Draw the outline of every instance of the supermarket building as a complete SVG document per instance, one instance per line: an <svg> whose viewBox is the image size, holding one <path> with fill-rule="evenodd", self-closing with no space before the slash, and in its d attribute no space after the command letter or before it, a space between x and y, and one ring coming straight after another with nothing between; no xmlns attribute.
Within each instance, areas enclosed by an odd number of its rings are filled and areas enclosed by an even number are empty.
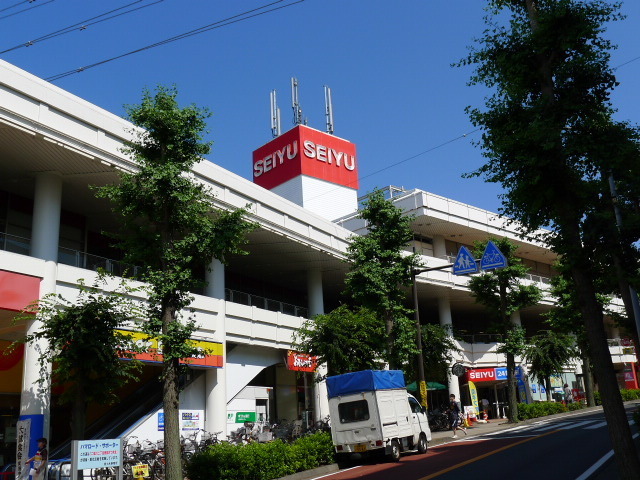
<svg viewBox="0 0 640 480"><path fill-rule="evenodd" d="M249 235L248 256L231 257L225 266L212 258L210 271L201 272L209 283L204 291L194 293L193 307L199 327L193 339L208 345L213 352L210 362L191 366L181 396L182 425L185 436L200 428L213 432L230 432L247 420L324 418L329 412L323 383L315 383L305 361L290 354L294 333L306 319L339 306L346 271L345 254L351 235L365 233L366 227L357 216L357 156L346 141L328 139L325 133L301 125L275 139L277 149L256 150L253 161L255 183L204 160L193 168L193 175L213 191L215 206L225 209L249 206L249 216L259 227ZM119 151L124 140L131 138L131 123L7 63L0 61L0 349L40 327L37 320L15 323L16 312L51 292L72 300L77 294L80 280L91 283L99 266L117 275L126 268L102 232L115 230L117 221L106 201L96 199L89 186L118 182L119 171L135 171L136 165ZM519 254L532 270L527 280L546 289L556 256L542 245L520 239L515 229L496 214L419 190L387 189L398 207L413 216L414 241L408 248L421 254L424 263L432 267L450 263L459 246L486 239L488 235L507 236L520 246ZM499 370L506 362L497 352L497 339L486 332L489 322L485 310L474 302L466 285L468 279L443 270L420 274L417 280L421 319L452 326L461 334L459 362L483 378L479 393L495 401L497 414L504 384ZM16 421L29 418L32 441L42 435L50 437L52 447L66 442L68 412L39 387L38 346L28 345L0 358L0 468L16 459ZM161 438L163 429L156 365L149 362L139 383L123 389L120 404L112 408L92 407L89 412L90 433L105 438L134 432L141 438ZM614 325L607 325L613 359L621 376L621 383L635 381L635 370L625 372L635 361L633 350ZM548 297L513 316L530 333L542 328L542 314L553 307L552 299ZM298 155L306 154L334 169L327 177L317 163L312 169L286 170L288 154L293 158L296 145ZM449 377L449 391L464 395L465 377ZM580 366L569 366L564 381L579 384ZM279 174L274 182L266 174Z"/></svg>

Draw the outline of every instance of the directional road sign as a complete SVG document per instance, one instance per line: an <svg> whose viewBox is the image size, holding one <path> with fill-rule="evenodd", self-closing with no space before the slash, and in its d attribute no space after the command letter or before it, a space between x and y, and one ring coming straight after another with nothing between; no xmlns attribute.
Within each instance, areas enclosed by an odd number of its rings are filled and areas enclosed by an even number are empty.
<svg viewBox="0 0 640 480"><path fill-rule="evenodd" d="M473 273L477 273L478 269L477 264L475 259L469 250L465 247L461 246L459 250L458 254L453 265L453 273L456 275L463 275Z"/></svg>
<svg viewBox="0 0 640 480"><path fill-rule="evenodd" d="M507 265L507 259L492 241L489 241L482 256L480 264L481 269L486 270L496 269L501 268L505 268Z"/></svg>

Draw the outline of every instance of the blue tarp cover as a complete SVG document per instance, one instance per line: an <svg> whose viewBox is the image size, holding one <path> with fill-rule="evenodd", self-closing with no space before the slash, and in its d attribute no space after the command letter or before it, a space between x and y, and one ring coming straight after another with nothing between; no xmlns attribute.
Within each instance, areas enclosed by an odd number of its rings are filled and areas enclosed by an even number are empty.
<svg viewBox="0 0 640 480"><path fill-rule="evenodd" d="M328 396L330 398L368 391L405 388L405 379L402 371L396 370L366 370L329 377L327 379Z"/></svg>

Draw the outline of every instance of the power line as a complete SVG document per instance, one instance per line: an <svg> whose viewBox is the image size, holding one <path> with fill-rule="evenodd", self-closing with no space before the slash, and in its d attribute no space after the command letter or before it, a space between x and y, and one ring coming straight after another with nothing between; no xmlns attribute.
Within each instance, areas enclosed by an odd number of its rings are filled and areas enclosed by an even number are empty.
<svg viewBox="0 0 640 480"><path fill-rule="evenodd" d="M0 9L0 13L5 11L16 7L22 4L26 3L30 3L30 0L21 0L19 2L4 8Z"/></svg>
<svg viewBox="0 0 640 480"><path fill-rule="evenodd" d="M0 51L0 55L20 48L32 46L36 43L40 42L76 31L76 30L80 31L84 30L90 26L110 20L118 17L123 16L154 5L162 2L165 0L157 0L151 3L109 16L111 14L127 8L134 5L142 2L146 0L137 0L135 1L92 17L81 21L24 43L15 46L2 51Z"/></svg>
<svg viewBox="0 0 640 480"><path fill-rule="evenodd" d="M50 0L24 9L13 13L2 16L0 16L0 20L8 18L33 9L41 7L47 4L51 3L56 0ZM23 3L31 3L37 0L23 0L23 1L13 5L0 10L0 12L16 7Z"/></svg>
<svg viewBox="0 0 640 480"><path fill-rule="evenodd" d="M72 70L64 72L45 78L45 80L52 82L97 66L147 50L170 43L212 30L220 28L252 18L279 10L304 2L304 0L299 0L260 12L260 11L277 4L281 3L286 0L278 0L267 4L215 22L166 39L129 52Z"/></svg>

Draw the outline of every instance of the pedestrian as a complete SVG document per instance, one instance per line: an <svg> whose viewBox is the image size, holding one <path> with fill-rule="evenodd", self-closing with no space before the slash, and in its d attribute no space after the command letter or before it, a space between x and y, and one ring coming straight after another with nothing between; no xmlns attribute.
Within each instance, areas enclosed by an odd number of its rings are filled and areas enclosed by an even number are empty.
<svg viewBox="0 0 640 480"><path fill-rule="evenodd" d="M32 467L29 473L31 480L44 480L47 467L48 456L47 445L47 438L39 438L37 442L38 442L38 450L34 456L25 461L25 464L30 464L28 463L33 462Z"/></svg>
<svg viewBox="0 0 640 480"><path fill-rule="evenodd" d="M486 414L488 418L489 412L489 407L490 403L488 399L486 398L482 398L481 402L482 404L483 410Z"/></svg>
<svg viewBox="0 0 640 480"><path fill-rule="evenodd" d="M450 396L449 413L450 417L451 427L453 431L453 438L457 438L456 430L459 428L467 435L467 431L465 427L459 427L460 420L461 414L461 408L460 404L456 399L455 394L451 394Z"/></svg>
<svg viewBox="0 0 640 480"><path fill-rule="evenodd" d="M565 383L563 387L564 395L566 404L573 403L573 397L572 392L568 385L568 384Z"/></svg>

